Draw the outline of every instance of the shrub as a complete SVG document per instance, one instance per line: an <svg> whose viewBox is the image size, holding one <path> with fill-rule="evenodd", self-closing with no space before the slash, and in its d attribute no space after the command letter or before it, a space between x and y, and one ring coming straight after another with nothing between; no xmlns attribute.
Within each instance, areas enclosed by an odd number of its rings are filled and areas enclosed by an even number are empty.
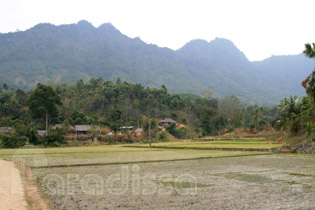
<svg viewBox="0 0 315 210"><path fill-rule="evenodd" d="M106 140L107 143L110 144L111 144L115 142L112 137L108 136Z"/></svg>
<svg viewBox="0 0 315 210"><path fill-rule="evenodd" d="M1 135L0 137L2 141L2 147L7 148L17 148L21 147L25 145L28 139L28 138L24 136L21 137L17 134L15 133L11 135Z"/></svg>
<svg viewBox="0 0 315 210"><path fill-rule="evenodd" d="M168 136L166 132L164 131L162 131L159 135L159 139L163 141L167 140Z"/></svg>
<svg viewBox="0 0 315 210"><path fill-rule="evenodd" d="M26 136L28 137L29 141L29 143L36 145L40 144L41 142L40 136L38 135L37 130L33 127L29 127L26 132Z"/></svg>
<svg viewBox="0 0 315 210"><path fill-rule="evenodd" d="M55 147L60 147L61 144L59 142L55 141L52 146Z"/></svg>
<svg viewBox="0 0 315 210"><path fill-rule="evenodd" d="M49 132L48 135L43 138L43 144L46 146L52 146L57 145L58 142L59 145L65 143L65 138L62 132L58 132L58 130L55 132Z"/></svg>
<svg viewBox="0 0 315 210"><path fill-rule="evenodd" d="M185 127L180 128L176 128L176 126L173 122L172 124L166 127L166 130L171 134L177 138L181 139L186 138L187 128Z"/></svg>

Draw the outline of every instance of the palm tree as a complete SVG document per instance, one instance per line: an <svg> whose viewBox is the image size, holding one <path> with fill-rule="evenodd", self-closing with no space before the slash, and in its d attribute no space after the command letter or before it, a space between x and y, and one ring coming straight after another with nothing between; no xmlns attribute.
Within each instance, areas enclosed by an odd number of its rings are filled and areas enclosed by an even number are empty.
<svg viewBox="0 0 315 210"><path fill-rule="evenodd" d="M305 45L305 50L303 52L306 56L310 58L314 58L315 56L315 43L312 44L313 46L312 48L311 44L308 43L306 44Z"/></svg>
<svg viewBox="0 0 315 210"><path fill-rule="evenodd" d="M303 82L302 80L302 85L306 90L307 94L313 97L314 100L315 98L315 71L313 71ZM303 52L307 57L311 58L315 58L315 44L314 42L311 47L311 44L307 43L306 45L305 43L305 50Z"/></svg>

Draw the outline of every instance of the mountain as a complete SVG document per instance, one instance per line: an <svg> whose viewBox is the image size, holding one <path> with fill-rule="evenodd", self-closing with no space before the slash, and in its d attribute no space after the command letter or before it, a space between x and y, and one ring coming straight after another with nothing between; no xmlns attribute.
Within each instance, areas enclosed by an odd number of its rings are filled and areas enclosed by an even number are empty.
<svg viewBox="0 0 315 210"><path fill-rule="evenodd" d="M210 42L202 40L192 40L180 49L176 51L166 48L161 48L155 45L147 44L138 38L130 38L123 34L111 24L104 24L96 28L86 20L75 24L55 26L47 23L39 24L28 30L12 33L0 34L0 83L8 83L11 87L27 89L34 87L38 82L48 83L52 80L56 83L73 83L80 79L87 80L92 77L102 77L106 80L116 80L119 76L122 80L139 83L145 86L158 87L165 84L170 92L183 92L199 94L211 86L215 97L223 97L234 95L246 102L265 104L274 104L279 102L281 98L291 95L300 95L305 93L300 83L312 71L315 65L315 61L307 58L303 55L283 56L275 56L259 62L250 62L242 52L229 40L218 38Z"/></svg>

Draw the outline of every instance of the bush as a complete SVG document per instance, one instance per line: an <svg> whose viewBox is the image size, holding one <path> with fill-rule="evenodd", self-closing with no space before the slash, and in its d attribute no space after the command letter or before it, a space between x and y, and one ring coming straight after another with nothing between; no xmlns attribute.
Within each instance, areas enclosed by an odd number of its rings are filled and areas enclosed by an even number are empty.
<svg viewBox="0 0 315 210"><path fill-rule="evenodd" d="M180 128L176 128L176 126L173 122L172 124L166 127L166 130L171 134L177 138L182 139L186 138L187 128L185 127Z"/></svg>
<svg viewBox="0 0 315 210"><path fill-rule="evenodd" d="M0 136L2 143L2 147L5 148L17 148L21 147L25 145L28 139L28 138L24 136L21 137L17 134L15 133L11 135L2 135Z"/></svg>
<svg viewBox="0 0 315 210"><path fill-rule="evenodd" d="M38 134L36 129L32 127L29 127L26 132L26 136L28 137L29 141L29 143L36 145L40 144L41 142L40 136Z"/></svg>
<svg viewBox="0 0 315 210"><path fill-rule="evenodd" d="M159 135L159 139L163 141L167 140L168 136L166 132L164 131L162 131Z"/></svg>
<svg viewBox="0 0 315 210"><path fill-rule="evenodd" d="M65 138L62 132L58 132L58 130L55 132L49 132L48 135L43 138L43 144L46 146L55 146L59 144L59 146L64 143L65 143Z"/></svg>
<svg viewBox="0 0 315 210"><path fill-rule="evenodd" d="M55 147L60 147L61 144L59 142L55 141L52 146Z"/></svg>
<svg viewBox="0 0 315 210"><path fill-rule="evenodd" d="M108 136L106 140L107 143L110 144L114 143L116 141L114 140L113 139L113 138L109 136Z"/></svg>

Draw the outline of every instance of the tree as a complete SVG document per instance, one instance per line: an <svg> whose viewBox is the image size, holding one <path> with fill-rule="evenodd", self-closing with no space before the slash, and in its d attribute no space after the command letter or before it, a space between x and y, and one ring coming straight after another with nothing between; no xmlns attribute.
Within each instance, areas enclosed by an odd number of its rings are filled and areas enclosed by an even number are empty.
<svg viewBox="0 0 315 210"><path fill-rule="evenodd" d="M315 56L315 43L311 44L313 45L313 47L308 43L306 44L305 45L305 50L303 52L306 56L310 58L314 58Z"/></svg>
<svg viewBox="0 0 315 210"><path fill-rule="evenodd" d="M231 126L231 122L240 122L242 117L242 111L240 107L239 108L240 100L235 96L230 96L230 97L223 99L222 98L219 102L218 109L219 107L219 112L222 116L226 116L228 125L229 128L233 128Z"/></svg>
<svg viewBox="0 0 315 210"><path fill-rule="evenodd" d="M114 131L115 135L116 143L117 141L117 133L119 130L121 126L122 128L122 118L121 120L122 112L120 110L116 109L115 109L110 113L110 117L109 121L110 121L109 125L110 129Z"/></svg>
<svg viewBox="0 0 315 210"><path fill-rule="evenodd" d="M302 83L302 85L305 89L307 94L311 96L314 100L315 98L315 71L313 71ZM311 58L315 58L315 43L312 43L313 47L309 44L305 44L305 50L303 52L307 57Z"/></svg>
<svg viewBox="0 0 315 210"><path fill-rule="evenodd" d="M34 118L45 118L46 122L46 135L47 137L48 128L49 118L53 116L57 113L57 105L61 106L62 105L60 96L54 91L52 87L44 85L39 83L34 91L31 95L28 101L28 105Z"/></svg>
<svg viewBox="0 0 315 210"><path fill-rule="evenodd" d="M8 90L9 88L9 86L5 83L4 83L2 88L5 90Z"/></svg>
<svg viewBox="0 0 315 210"><path fill-rule="evenodd" d="M203 97L209 100L210 100L211 97L213 92L212 91L211 87L209 87L203 92L202 96L203 94Z"/></svg>
<svg viewBox="0 0 315 210"><path fill-rule="evenodd" d="M257 130L257 125L260 120L261 115L263 111L263 107L256 107L252 113L251 113L253 118L255 129L256 132Z"/></svg>

